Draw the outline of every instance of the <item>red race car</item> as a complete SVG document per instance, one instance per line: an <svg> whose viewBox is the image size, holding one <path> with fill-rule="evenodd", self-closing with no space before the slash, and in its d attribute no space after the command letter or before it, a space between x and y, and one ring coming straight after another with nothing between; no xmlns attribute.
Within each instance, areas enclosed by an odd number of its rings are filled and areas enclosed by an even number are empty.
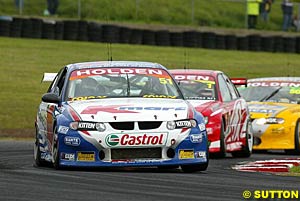
<svg viewBox="0 0 300 201"><path fill-rule="evenodd" d="M251 153L252 153L253 139L252 129L250 121L250 115L246 101L242 98L231 80L222 71L208 70L193 70L182 69L178 70L172 70L170 71L178 82L179 85L186 99L195 107L197 111L201 112L205 118L208 137L210 142L209 153L212 158L222 158L226 156L226 152L231 153L233 157L250 157Z"/></svg>

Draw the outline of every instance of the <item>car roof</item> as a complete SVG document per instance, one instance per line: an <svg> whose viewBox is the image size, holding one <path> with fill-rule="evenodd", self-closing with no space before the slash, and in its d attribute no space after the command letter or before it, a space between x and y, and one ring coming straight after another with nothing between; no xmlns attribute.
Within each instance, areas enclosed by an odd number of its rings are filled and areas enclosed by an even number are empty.
<svg viewBox="0 0 300 201"><path fill-rule="evenodd" d="M140 68L157 68L166 70L166 67L165 67L160 64L151 62L133 61L94 61L92 62L85 62L70 64L67 65L67 68L70 70L86 69L91 68L105 68L120 67L124 67L131 68L129 67Z"/></svg>
<svg viewBox="0 0 300 201"><path fill-rule="evenodd" d="M247 82L272 82L270 81L277 82L300 82L300 77L264 77L262 78L256 78L248 79Z"/></svg>
<svg viewBox="0 0 300 201"><path fill-rule="evenodd" d="M219 74L224 72L216 70L197 69L171 69L173 70L168 70L173 74L184 74L182 75L187 74L193 74L198 75L196 74L207 75L214 76L214 77Z"/></svg>

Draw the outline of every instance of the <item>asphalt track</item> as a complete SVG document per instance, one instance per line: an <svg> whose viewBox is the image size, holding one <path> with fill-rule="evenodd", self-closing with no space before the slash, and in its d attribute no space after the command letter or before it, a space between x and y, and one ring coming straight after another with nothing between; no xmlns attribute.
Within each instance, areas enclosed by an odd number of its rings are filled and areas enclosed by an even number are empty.
<svg viewBox="0 0 300 201"><path fill-rule="evenodd" d="M212 200L221 201L225 201L244 200L243 192L248 189L252 194L256 190L293 190L300 191L299 182L299 177L281 176L263 173L259 173L239 172L231 169L232 166L242 161L251 161L278 158L291 157L280 153L258 154L253 154L249 159L235 159L228 155L226 159L211 160L207 171L189 174L183 173L178 169L167 171L154 168L131 169L95 170L84 169L76 170L55 170L51 168L38 168L33 166L33 141L8 141L2 140L0 143L0 201L33 201L37 200L48 201L89 201L93 200L102 201L147 201L151 200L160 201L182 201L203 200L208 201Z"/></svg>

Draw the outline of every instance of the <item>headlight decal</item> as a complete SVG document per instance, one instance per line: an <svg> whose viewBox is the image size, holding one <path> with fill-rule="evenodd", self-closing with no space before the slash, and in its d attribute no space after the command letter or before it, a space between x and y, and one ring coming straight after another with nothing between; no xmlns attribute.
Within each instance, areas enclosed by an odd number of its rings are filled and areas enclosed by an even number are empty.
<svg viewBox="0 0 300 201"><path fill-rule="evenodd" d="M256 120L256 124L260 125L269 124L282 124L284 123L284 119L282 118L272 117L268 117L270 118L260 118Z"/></svg>

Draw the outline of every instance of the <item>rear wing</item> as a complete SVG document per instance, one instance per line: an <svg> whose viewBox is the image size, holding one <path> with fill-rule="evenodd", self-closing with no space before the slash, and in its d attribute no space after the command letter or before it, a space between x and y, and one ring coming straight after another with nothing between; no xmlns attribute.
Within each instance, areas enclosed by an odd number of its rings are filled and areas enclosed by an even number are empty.
<svg viewBox="0 0 300 201"><path fill-rule="evenodd" d="M232 83L238 88L241 87L247 87L247 79L245 78L231 78Z"/></svg>
<svg viewBox="0 0 300 201"><path fill-rule="evenodd" d="M44 73L43 77L41 81L42 82L52 82L55 78L57 74L58 73Z"/></svg>

